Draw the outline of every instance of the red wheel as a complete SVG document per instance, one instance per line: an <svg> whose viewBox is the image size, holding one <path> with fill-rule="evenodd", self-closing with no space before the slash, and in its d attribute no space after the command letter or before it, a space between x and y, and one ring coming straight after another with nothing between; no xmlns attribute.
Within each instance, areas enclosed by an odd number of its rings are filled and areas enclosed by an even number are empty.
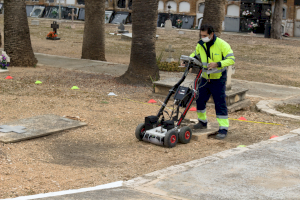
<svg viewBox="0 0 300 200"><path fill-rule="evenodd" d="M187 139L189 139L191 134L190 131L186 131L185 134L185 139L189 140Z"/></svg>
<svg viewBox="0 0 300 200"><path fill-rule="evenodd" d="M184 128L183 126L180 130L179 135L179 142L182 142L180 143L186 144L190 142L192 136L192 132L190 128L186 126Z"/></svg>
<svg viewBox="0 0 300 200"><path fill-rule="evenodd" d="M175 147L178 141L178 136L177 131L173 130L171 130L167 132L164 138L164 144L165 146L170 148Z"/></svg>
<svg viewBox="0 0 300 200"><path fill-rule="evenodd" d="M136 129L135 134L136 138L140 140L141 142L143 138L145 133L145 125L146 124L142 123L138 125Z"/></svg>
<svg viewBox="0 0 300 200"><path fill-rule="evenodd" d="M170 139L170 141L172 144L175 143L177 138L176 135L172 135Z"/></svg>

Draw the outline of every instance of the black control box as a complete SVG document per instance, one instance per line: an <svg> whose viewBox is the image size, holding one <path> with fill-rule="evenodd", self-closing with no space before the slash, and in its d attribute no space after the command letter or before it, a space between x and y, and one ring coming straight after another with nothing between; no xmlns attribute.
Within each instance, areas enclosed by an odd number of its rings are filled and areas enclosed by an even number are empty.
<svg viewBox="0 0 300 200"><path fill-rule="evenodd" d="M155 128L157 126L158 118L157 116L147 116L149 117L145 117L145 130L149 130Z"/></svg>
<svg viewBox="0 0 300 200"><path fill-rule="evenodd" d="M191 97L192 93L191 89L187 87L184 87L180 86L176 92L175 96L174 97L175 100L179 100L180 102L180 106L185 107L187 106L187 104L189 101Z"/></svg>

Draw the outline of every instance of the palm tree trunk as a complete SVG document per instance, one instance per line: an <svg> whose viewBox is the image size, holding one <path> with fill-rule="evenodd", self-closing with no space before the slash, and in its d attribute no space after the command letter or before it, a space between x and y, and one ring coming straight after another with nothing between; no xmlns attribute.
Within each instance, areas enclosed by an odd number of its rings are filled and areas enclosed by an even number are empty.
<svg viewBox="0 0 300 200"><path fill-rule="evenodd" d="M11 58L10 66L14 66L25 67L29 66L33 67L37 64L37 60L34 55L31 43L30 34L27 17L26 10L26 5L24 0L5 0L4 3L4 49L9 57Z"/></svg>
<svg viewBox="0 0 300 200"><path fill-rule="evenodd" d="M274 12L272 16L271 36L271 38L277 39L281 39L281 26L282 22L283 8L283 0L275 0L275 3Z"/></svg>
<svg viewBox="0 0 300 200"><path fill-rule="evenodd" d="M220 36L222 31L222 22L224 21L225 13L225 0L206 0L205 2L205 6L202 24L206 24L211 25L214 27L215 34L218 36Z"/></svg>
<svg viewBox="0 0 300 200"><path fill-rule="evenodd" d="M125 74L120 77L119 80L120 81L127 84L146 84L151 83L151 79L159 80L159 71L158 67L156 63L156 53L155 49L156 35L156 31L158 12L158 0L134 0L132 6L132 33L133 33L131 49L131 54L129 67Z"/></svg>
<svg viewBox="0 0 300 200"><path fill-rule="evenodd" d="M86 59L106 61L105 56L105 0L86 0L85 3L85 23L83 40L82 53L82 59Z"/></svg>

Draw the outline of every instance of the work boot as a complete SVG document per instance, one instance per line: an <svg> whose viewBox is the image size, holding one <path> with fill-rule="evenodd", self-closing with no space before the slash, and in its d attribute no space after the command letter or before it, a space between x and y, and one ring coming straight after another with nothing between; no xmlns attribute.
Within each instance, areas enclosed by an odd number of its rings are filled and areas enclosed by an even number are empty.
<svg viewBox="0 0 300 200"><path fill-rule="evenodd" d="M198 124L192 126L192 129L196 130L197 129L207 129L207 123L204 123L199 121L199 123L196 123Z"/></svg>
<svg viewBox="0 0 300 200"><path fill-rule="evenodd" d="M222 140L226 138L227 134L227 130L220 130L217 132L217 136L216 134L215 139Z"/></svg>

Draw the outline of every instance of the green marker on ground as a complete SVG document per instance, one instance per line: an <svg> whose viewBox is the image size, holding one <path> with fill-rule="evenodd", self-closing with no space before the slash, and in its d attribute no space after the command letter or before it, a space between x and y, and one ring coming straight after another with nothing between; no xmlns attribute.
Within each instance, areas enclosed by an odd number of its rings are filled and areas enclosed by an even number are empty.
<svg viewBox="0 0 300 200"><path fill-rule="evenodd" d="M74 86L70 89L74 90L78 90L80 89L76 86Z"/></svg>
<svg viewBox="0 0 300 200"><path fill-rule="evenodd" d="M37 84L42 84L42 82L38 80L34 83Z"/></svg>

